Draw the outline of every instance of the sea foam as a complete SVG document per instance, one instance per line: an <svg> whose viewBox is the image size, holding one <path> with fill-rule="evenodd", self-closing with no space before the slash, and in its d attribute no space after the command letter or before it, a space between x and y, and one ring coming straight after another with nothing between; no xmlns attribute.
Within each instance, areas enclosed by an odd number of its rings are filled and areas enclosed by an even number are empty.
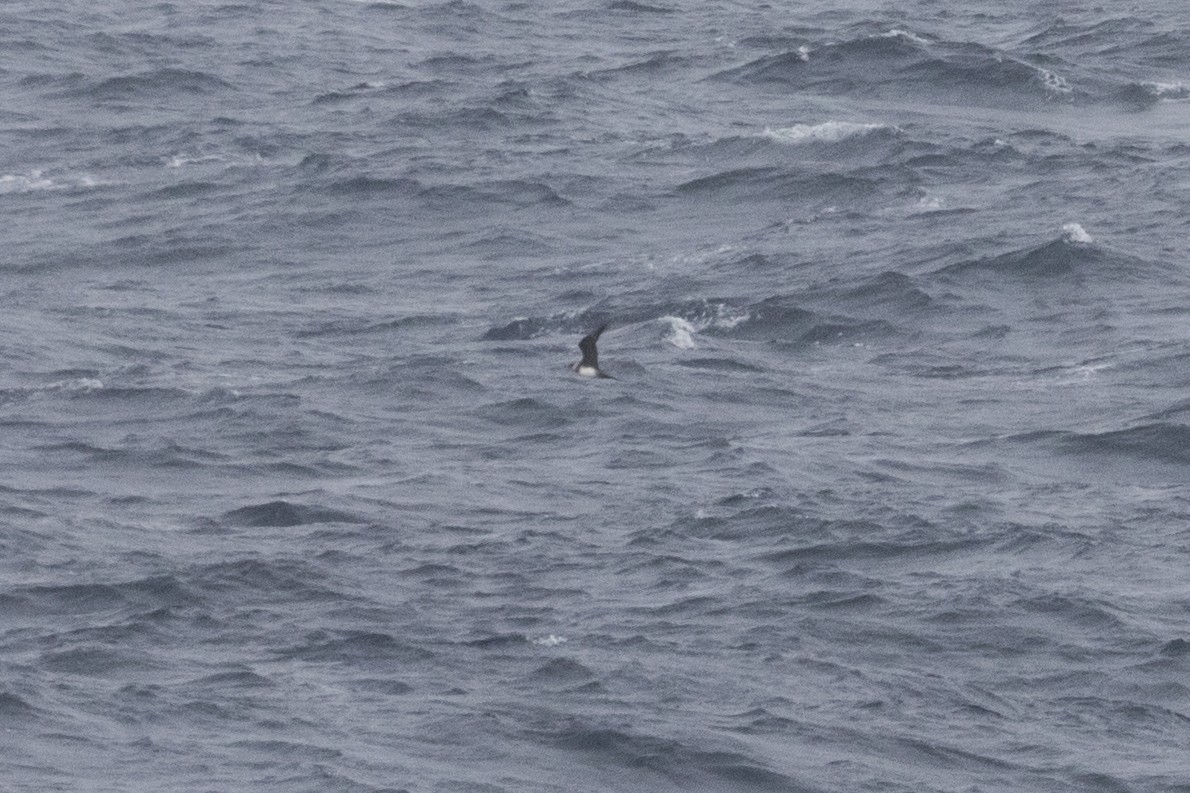
<svg viewBox="0 0 1190 793"><path fill-rule="evenodd" d="M1089 244L1093 242L1093 238L1080 224L1073 222L1068 222L1062 226L1062 231L1065 239L1069 242L1083 244Z"/></svg>
<svg viewBox="0 0 1190 793"><path fill-rule="evenodd" d="M781 128L765 128L764 136L779 142L793 144L812 142L834 143L882 132L900 132L897 127L885 124L838 121L829 121L818 124L798 124Z"/></svg>

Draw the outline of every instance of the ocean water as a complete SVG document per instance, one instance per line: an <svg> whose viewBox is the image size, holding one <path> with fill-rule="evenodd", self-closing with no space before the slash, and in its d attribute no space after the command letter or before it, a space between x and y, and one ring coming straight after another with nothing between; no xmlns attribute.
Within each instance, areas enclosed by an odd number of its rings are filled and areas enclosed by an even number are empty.
<svg viewBox="0 0 1190 793"><path fill-rule="evenodd" d="M15 791L313 791L443 793L802 791L1190 792L1190 26L1181 3L970 2L488 1L54 3L8 0L0 8L0 274L0 788ZM606 321L599 359L614 381L573 376L579 337Z"/></svg>

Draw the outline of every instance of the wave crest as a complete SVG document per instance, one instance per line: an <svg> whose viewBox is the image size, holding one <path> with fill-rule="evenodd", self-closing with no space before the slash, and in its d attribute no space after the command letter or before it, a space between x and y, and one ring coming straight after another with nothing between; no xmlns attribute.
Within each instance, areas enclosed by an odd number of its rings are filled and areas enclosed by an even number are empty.
<svg viewBox="0 0 1190 793"><path fill-rule="evenodd" d="M1190 425L1158 422L1120 430L1098 433L1070 435L1063 443L1071 451L1086 453L1122 454L1164 462L1190 464Z"/></svg>
<svg viewBox="0 0 1190 793"><path fill-rule="evenodd" d="M894 136L900 133L899 127L877 123L865 123L841 121L829 121L818 124L797 124L787 127L774 129L766 128L763 133L765 137L778 142L791 144L812 143L837 143L848 140L880 135L885 136Z"/></svg>
<svg viewBox="0 0 1190 793"><path fill-rule="evenodd" d="M991 106L1017 106L1023 101L1044 102L1071 99L1076 93L1065 77L1053 69L1051 63L1039 64L1033 59L972 42L947 41L924 37L904 30L891 30L884 34L865 36L808 49L804 47L761 57L717 74L716 78L746 84L782 83L803 90L813 90L828 94L903 95L908 92L941 100Z"/></svg>

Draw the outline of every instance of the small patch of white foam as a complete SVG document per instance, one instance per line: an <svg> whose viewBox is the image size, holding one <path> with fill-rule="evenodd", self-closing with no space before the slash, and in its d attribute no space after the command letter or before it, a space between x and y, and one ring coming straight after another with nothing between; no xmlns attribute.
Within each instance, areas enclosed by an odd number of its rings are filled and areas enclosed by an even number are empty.
<svg viewBox="0 0 1190 793"><path fill-rule="evenodd" d="M1151 82L1146 82L1141 84L1155 96L1161 99L1176 100L1190 98L1190 91L1184 83L1180 82L1173 83Z"/></svg>
<svg viewBox="0 0 1190 793"><path fill-rule="evenodd" d="M1062 231L1065 239L1070 243L1088 244L1092 243L1093 239L1080 224L1072 222L1062 225Z"/></svg>
<svg viewBox="0 0 1190 793"><path fill-rule="evenodd" d="M707 328L730 330L750 318L748 312L722 303L704 301L701 310L685 317L669 315L658 318L660 322L668 324L668 332L664 339L679 349L697 349L696 335Z"/></svg>
<svg viewBox="0 0 1190 793"><path fill-rule="evenodd" d="M1058 386L1075 386L1095 380L1102 371L1114 369L1115 365L1109 362L1084 362L1064 365L1056 368L1049 377L1048 382Z"/></svg>
<svg viewBox="0 0 1190 793"><path fill-rule="evenodd" d="M184 152L179 152L165 161L166 168L177 169L193 166L215 164L222 164L227 168L240 167L251 167L259 165L265 162L264 157L258 153L240 156L234 156L230 157L218 154L203 154Z"/></svg>
<svg viewBox="0 0 1190 793"><path fill-rule="evenodd" d="M1102 363L1098 364L1084 364L1071 367L1070 371L1085 380L1091 378L1100 372L1114 368L1113 364L1109 363Z"/></svg>
<svg viewBox="0 0 1190 793"><path fill-rule="evenodd" d="M103 382L96 378L81 377L74 379L55 382L48 386L48 390L69 392L88 393L101 390L105 387Z"/></svg>
<svg viewBox="0 0 1190 793"><path fill-rule="evenodd" d="M696 328L688 321L679 317L668 315L660 318L660 322L669 322L670 330L665 339L679 349L693 349L697 346L694 339Z"/></svg>
<svg viewBox="0 0 1190 793"><path fill-rule="evenodd" d="M181 168L186 166L217 161L220 159L214 156L207 156L189 155L178 153L171 157L166 163L167 167L173 169Z"/></svg>
<svg viewBox="0 0 1190 793"><path fill-rule="evenodd" d="M901 29L892 29L879 36L883 38L898 38L920 44L928 44L927 40L909 31Z"/></svg>
<svg viewBox="0 0 1190 793"><path fill-rule="evenodd" d="M12 194L54 189L59 186L56 182L44 176L41 170L32 170L27 175L15 174L8 174L0 175L0 194Z"/></svg>
<svg viewBox="0 0 1190 793"><path fill-rule="evenodd" d="M1071 94L1072 90L1066 80L1055 73L1045 69L1038 69L1038 76L1046 90L1051 93L1065 96Z"/></svg>
<svg viewBox="0 0 1190 793"><path fill-rule="evenodd" d="M568 642L567 638L553 634L549 634L548 636L535 638L531 640L533 644L550 647L556 646Z"/></svg>
<svg viewBox="0 0 1190 793"><path fill-rule="evenodd" d="M797 144L809 142L821 142L834 143L883 131L899 132L899 128L890 125L875 123L864 123L840 121L828 121L818 124L796 124L789 127L775 129L767 128L763 131L764 136L782 143Z"/></svg>

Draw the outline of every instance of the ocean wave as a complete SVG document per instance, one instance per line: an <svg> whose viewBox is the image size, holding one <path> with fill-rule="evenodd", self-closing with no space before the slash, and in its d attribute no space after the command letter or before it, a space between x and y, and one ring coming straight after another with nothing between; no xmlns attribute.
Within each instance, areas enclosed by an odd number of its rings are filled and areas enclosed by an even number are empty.
<svg viewBox="0 0 1190 793"><path fill-rule="evenodd" d="M1047 65L1032 64L1027 58L977 43L948 41L926 37L902 30L893 30L883 33L768 55L716 74L715 78L748 84L780 83L803 90L816 90L824 93L914 95L972 104L1005 106L1027 102L1069 100L1075 93L1065 78Z"/></svg>
<svg viewBox="0 0 1190 793"><path fill-rule="evenodd" d="M499 633L463 642L466 646L484 650L502 649L504 650L526 646L530 644L528 637L519 633Z"/></svg>
<svg viewBox="0 0 1190 793"><path fill-rule="evenodd" d="M528 340L550 335L585 333L609 320L618 326L642 323L655 324L661 330L660 339L679 348L693 349L697 345L696 334L728 331L746 319L747 313L742 300L704 298L675 302L638 304L616 308L605 306L579 313L554 314L547 316L519 317L502 324L492 326L483 334L482 339L491 341Z"/></svg>
<svg viewBox="0 0 1190 793"><path fill-rule="evenodd" d="M908 183L896 183L903 178L914 179L910 173L894 174L891 181L885 173L861 170L842 173L817 173L801 169L767 166L754 167L731 168L685 181L674 187L676 194L685 198L737 202L771 200L777 200L796 205L829 206L858 202L879 196L887 189L903 189Z"/></svg>
<svg viewBox="0 0 1190 793"><path fill-rule="evenodd" d="M933 300L904 274L888 273L861 284L845 288L821 289L797 295L778 295L751 301L743 298L690 300L674 303L653 304L625 307L618 311L606 307L597 312L519 318L488 329L481 338L490 341L528 340L558 334L577 334L610 320L618 325L650 323L659 329L658 340L682 350L698 349L700 336L815 345L851 343L898 333L892 322L929 309ZM839 304L851 304L855 315L815 310L807 305L838 308Z"/></svg>
<svg viewBox="0 0 1190 793"><path fill-rule="evenodd" d="M240 689L255 689L270 688L276 685L272 679L245 668L240 668L232 670L205 675L186 684L186 688L210 688L215 690Z"/></svg>
<svg viewBox="0 0 1190 793"><path fill-rule="evenodd" d="M204 199L225 189L225 185L207 181L185 181L161 188L146 194L151 199L169 200L186 199Z"/></svg>
<svg viewBox="0 0 1190 793"><path fill-rule="evenodd" d="M1132 457L1168 463L1190 464L1190 425L1163 422L1156 422L1126 429L1095 433L1073 433L1061 437L1061 445L1069 451L1084 454L1126 455Z"/></svg>
<svg viewBox="0 0 1190 793"><path fill-rule="evenodd" d="M598 677L592 669L577 661L566 658L556 658L550 660L533 670L527 677L536 684L572 686L590 681Z"/></svg>
<svg viewBox="0 0 1190 793"><path fill-rule="evenodd" d="M1087 21L1071 17L1063 17L1021 41L1020 45L1049 52L1063 53L1068 58L1093 61L1105 60L1113 66L1124 63L1138 65L1160 74L1167 74L1172 70L1179 70L1185 65L1185 53L1190 43L1186 30L1179 26L1164 26L1157 22L1155 17L1148 14L1129 15L1125 13L1102 19L1093 14ZM1136 82L1131 85L1139 86L1144 83ZM1155 86L1164 85L1160 83L1149 83Z"/></svg>
<svg viewBox="0 0 1190 793"><path fill-rule="evenodd" d="M851 314L867 318L878 317L903 319L919 315L933 307L935 301L926 291L919 287L913 278L903 273L887 271L874 276L865 278L858 283L847 283L833 284L808 290L801 298L808 304L846 310Z"/></svg>
<svg viewBox="0 0 1190 793"><path fill-rule="evenodd" d="M548 184L540 181L515 179L457 183L426 184L416 179L400 176L389 177L366 174L353 174L348 176L336 176L327 183L318 178L310 187L340 195L380 200L393 199L413 201L434 212L467 214L500 208L521 209L530 208L567 207L572 204Z"/></svg>
<svg viewBox="0 0 1190 793"><path fill-rule="evenodd" d="M540 234L523 229L504 226L500 226L483 230L478 238L466 243L466 248L477 251L488 259L541 257L553 252L558 248L553 240Z"/></svg>
<svg viewBox="0 0 1190 793"><path fill-rule="evenodd" d="M760 558L769 563L802 573L810 566L832 565L846 559L887 559L940 556L973 551L986 543L981 539L948 539L914 533L885 540L856 539L865 527L875 532L879 527L875 525L866 526L862 523L831 525L830 530L836 535L825 541L805 543L796 547L764 552ZM842 590L822 590L810 593L806 596L819 603L846 603L849 598L855 596L855 586L850 585Z"/></svg>
<svg viewBox="0 0 1190 793"><path fill-rule="evenodd" d="M749 306L747 316L729 329L721 332L734 338L802 345L853 343L868 339L886 337L896 333L895 325L884 319L855 318L836 314L822 314L803 306L804 300L801 296L774 296Z"/></svg>
<svg viewBox="0 0 1190 793"><path fill-rule="evenodd" d="M540 207L568 207L572 203L561 196L549 185L543 182L528 180L499 180L472 184L430 185L422 189L420 196L428 206L444 211L469 211L490 206L509 206L515 208Z"/></svg>
<svg viewBox="0 0 1190 793"><path fill-rule="evenodd" d="M1080 224L1071 222L1063 226L1059 237L1041 245L946 266L937 271L938 274L949 275L985 274L1001 277L1049 280L1083 279L1097 279L1106 284L1136 278L1148 278L1168 268L1097 244Z"/></svg>
<svg viewBox="0 0 1190 793"><path fill-rule="evenodd" d="M129 581L31 585L10 590L4 595L9 599L9 606L38 613L67 614L87 614L133 608L143 612L150 612L163 608L183 605L193 601L194 594L173 575L156 575Z"/></svg>
<svg viewBox="0 0 1190 793"><path fill-rule="evenodd" d="M341 178L331 182L324 188L329 192L344 195L364 196L381 195L416 196L425 188L415 179L398 177L394 178L376 177L364 174L358 174L352 176Z"/></svg>
<svg viewBox="0 0 1190 793"><path fill-rule="evenodd" d="M412 10L410 6L395 0L352 0L352 2L357 2L363 4L366 10L389 13L401 11L407 11Z"/></svg>
<svg viewBox="0 0 1190 793"><path fill-rule="evenodd" d="M1099 432L1082 432L1058 429L1029 431L970 443L972 447L1007 444L1027 449L1042 450L1052 456L1053 452L1080 458L1086 463L1095 460L1103 463L1127 465L1130 470L1136 469L1138 463L1145 462L1158 466L1190 464L1190 425L1164 421L1157 421L1126 428Z"/></svg>
<svg viewBox="0 0 1190 793"><path fill-rule="evenodd" d="M1011 604L1013 609L1019 609L1027 613L1055 618L1067 624L1107 631L1118 632L1125 624L1104 601L1075 594L1047 592L1020 598Z"/></svg>
<svg viewBox="0 0 1190 793"><path fill-rule="evenodd" d="M935 57L927 58L904 69L899 76L910 81L921 90L939 90L943 95L957 90L967 100L998 105L1027 99L1052 101L1072 99L1074 91L1065 78L1051 69L979 44L949 45Z"/></svg>
<svg viewBox="0 0 1190 793"><path fill-rule="evenodd" d="M349 594L333 587L330 578L314 563L305 559L277 557L273 558L245 558L194 565L175 572L181 586L201 597L233 604L240 608L249 603L271 602L286 603L323 602L345 605L353 599Z"/></svg>
<svg viewBox="0 0 1190 793"><path fill-rule="evenodd" d="M43 652L38 660L39 665L46 670L58 673L95 677L104 677L118 670L125 673L133 671L143 672L163 665L141 652L124 648L99 645L101 646L84 646Z"/></svg>
<svg viewBox="0 0 1190 793"><path fill-rule="evenodd" d="M482 406L475 411L481 416L500 425L529 428L537 430L558 429L571 424L574 420L571 411L538 399L526 397Z"/></svg>
<svg viewBox="0 0 1190 793"><path fill-rule="evenodd" d="M304 636L300 642L275 651L279 658L318 663L348 663L360 661L382 662L395 665L432 659L434 654L423 648L399 640L392 635L384 632L344 630L329 631L315 630Z"/></svg>
<svg viewBox="0 0 1190 793"><path fill-rule="evenodd" d="M21 722L27 726L29 720L36 716L37 710L23 698L13 693L6 691L0 691L0 723L11 725L15 722Z"/></svg>
<svg viewBox="0 0 1190 793"><path fill-rule="evenodd" d="M78 97L103 100L158 99L176 100L179 95L204 95L222 93L233 90L233 85L208 72L174 68L161 68L130 75L123 75L105 79L69 90L70 94Z"/></svg>
<svg viewBox="0 0 1190 793"><path fill-rule="evenodd" d="M729 373L754 374L764 371L762 367L733 359L729 357L700 357L698 358L685 358L675 362L680 366L688 368Z"/></svg>
<svg viewBox="0 0 1190 793"><path fill-rule="evenodd" d="M279 500L239 508L223 513L220 519L233 525L263 527L286 527L325 523L362 523L367 522L361 517L351 513L319 506L308 506Z"/></svg>
<svg viewBox="0 0 1190 793"><path fill-rule="evenodd" d="M569 751L585 755L588 763L630 769L637 773L646 772L687 789L757 791L787 791L808 789L804 782L773 769L746 754L729 747L707 747L697 742L588 723L576 717L567 724L553 725L547 730L528 729L529 738Z"/></svg>
<svg viewBox="0 0 1190 793"><path fill-rule="evenodd" d="M413 127L422 127L436 135L443 135L445 129L456 128L456 131L486 132L490 133L503 131L514 126L519 121L537 121L537 115L526 117L521 114L503 111L491 106L479 105L434 112L408 113L401 117L401 124Z"/></svg>
<svg viewBox="0 0 1190 793"><path fill-rule="evenodd" d="M1152 422L1160 422L1167 421L1171 419L1190 416L1190 399L1183 399L1163 409L1150 413L1145 416L1145 420ZM1146 356L1144 360L1144 365L1152 365L1153 361ZM1184 359L1188 356L1179 356L1180 358Z"/></svg>
<svg viewBox="0 0 1190 793"><path fill-rule="evenodd" d="M564 326L561 319L556 317L517 317L501 325L490 327L482 336L482 340L493 341L528 340L541 336L551 332L561 332L564 328L573 328L577 331L577 327L569 323Z"/></svg>
<svg viewBox="0 0 1190 793"><path fill-rule="evenodd" d="M637 2L634 0L614 0L608 6L609 10L635 13L658 14L668 14L675 13L676 9Z"/></svg>
<svg viewBox="0 0 1190 793"><path fill-rule="evenodd" d="M1117 88L1114 93L1115 98L1122 104L1137 110L1146 110L1162 102L1184 101L1190 98L1190 88L1181 82L1165 83L1158 82L1141 81L1126 83Z"/></svg>
<svg viewBox="0 0 1190 793"><path fill-rule="evenodd" d="M450 91L453 84L446 80L436 78L421 80L410 80L388 84L377 85L374 89L380 91L387 96L391 96L406 99L416 97L434 97Z"/></svg>
<svg viewBox="0 0 1190 793"><path fill-rule="evenodd" d="M388 87L383 83L374 83L365 81L346 88L330 91L318 94L311 100L311 105L333 104L347 101L369 93L382 90Z"/></svg>
<svg viewBox="0 0 1190 793"><path fill-rule="evenodd" d="M689 67L690 59L676 52L665 51L652 54L641 60L635 60L617 67L595 70L584 75L592 78L658 76Z"/></svg>
<svg viewBox="0 0 1190 793"><path fill-rule="evenodd" d="M422 328L445 327L459 323L459 316L451 314L427 314L413 314L395 319L379 320L372 318L353 318L333 319L311 324L308 328L295 332L298 338L314 338L344 336L384 335L398 331L408 331Z"/></svg>
<svg viewBox="0 0 1190 793"><path fill-rule="evenodd" d="M65 441L37 446L36 450L60 460L82 457L89 462L134 468L142 467L147 469L156 467L194 469L206 468L213 464L224 463L231 459L228 455L166 441L151 445L101 446L82 441ZM142 442L137 438L131 438L128 442L133 445Z"/></svg>

